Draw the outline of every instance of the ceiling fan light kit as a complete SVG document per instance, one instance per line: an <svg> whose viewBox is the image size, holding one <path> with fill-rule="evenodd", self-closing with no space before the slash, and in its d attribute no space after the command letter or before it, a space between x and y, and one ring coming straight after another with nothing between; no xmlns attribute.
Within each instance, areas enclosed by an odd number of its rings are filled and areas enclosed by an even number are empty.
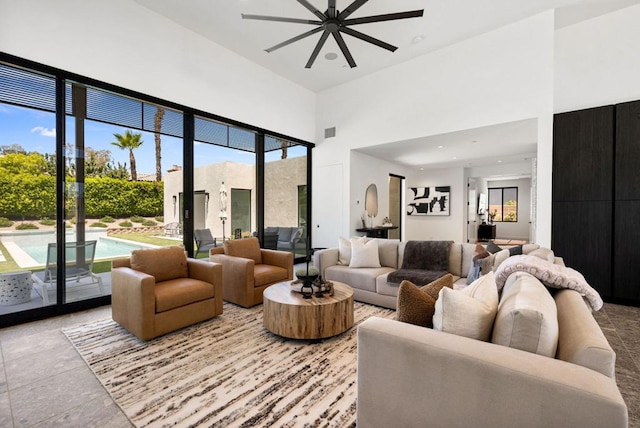
<svg viewBox="0 0 640 428"><path fill-rule="evenodd" d="M357 66L341 34L344 33L384 49L394 52L397 47L353 29L349 26L362 24L419 17L423 16L424 10L419 10L386 14L350 19L346 19L369 0L356 0L341 12L336 9L336 0L328 0L328 9L323 13L306 0L296 0L303 6L316 16L320 20L291 18L260 15L242 14L242 19L247 19L282 22L315 25L313 29L266 49L269 53L295 42L318 33L322 33L304 68L311 68L324 44L330 35L334 38L350 67L353 68Z"/></svg>

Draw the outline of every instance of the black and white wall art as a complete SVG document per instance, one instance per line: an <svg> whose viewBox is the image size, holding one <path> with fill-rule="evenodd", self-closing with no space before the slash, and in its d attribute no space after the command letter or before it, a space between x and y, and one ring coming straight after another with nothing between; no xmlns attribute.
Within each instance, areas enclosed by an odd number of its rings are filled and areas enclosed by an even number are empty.
<svg viewBox="0 0 640 428"><path fill-rule="evenodd" d="M407 215L412 216L446 216L450 215L450 186L436 186L434 187L410 187L410 191L407 196L409 200L407 211Z"/></svg>

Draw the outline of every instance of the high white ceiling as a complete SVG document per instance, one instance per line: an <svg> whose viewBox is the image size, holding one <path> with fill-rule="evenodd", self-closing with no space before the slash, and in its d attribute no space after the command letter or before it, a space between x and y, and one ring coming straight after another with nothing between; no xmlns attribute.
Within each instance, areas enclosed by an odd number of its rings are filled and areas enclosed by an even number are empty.
<svg viewBox="0 0 640 428"><path fill-rule="evenodd" d="M318 19L297 0L135 0L134 1L190 30L310 90L320 91L461 41L550 9L557 9L556 26L566 25L640 2L640 0L380 0L370 0L353 13L350 18L424 9L424 17L358 25L353 28L398 47L394 53L347 35L343 36L357 64L356 68L349 68L335 41L330 36L311 69L303 68L320 37L319 33L269 53L264 50L316 27L306 24L246 20L241 18L241 13L307 19ZM323 12L327 10L328 0L308 0L312 5ZM336 0L338 11L345 9L354 0ZM337 53L336 60L325 59L326 53ZM415 37L422 38L421 42L414 43Z"/></svg>
<svg viewBox="0 0 640 428"><path fill-rule="evenodd" d="M478 35L551 9L556 10L555 21L558 28L639 3L638 0L370 0L349 17L353 18L423 9L424 17L357 25L354 29L398 47L394 53L347 35L343 37L358 66L350 69L334 39L329 37L311 69L304 68L321 34L316 34L269 53L264 50L312 29L313 25L241 19L241 14L264 15L314 20L318 18L296 0L133 0L141 5L287 79L315 92L321 91ZM419 168L486 165L498 162L520 162L535 155L537 136L536 121L522 121L444 135L380 145L361 149L364 153L403 165ZM322 12L327 10L328 0L307 0ZM345 9L354 0L337 0L337 11ZM331 61L324 56L330 53L337 53L337 58Z"/></svg>

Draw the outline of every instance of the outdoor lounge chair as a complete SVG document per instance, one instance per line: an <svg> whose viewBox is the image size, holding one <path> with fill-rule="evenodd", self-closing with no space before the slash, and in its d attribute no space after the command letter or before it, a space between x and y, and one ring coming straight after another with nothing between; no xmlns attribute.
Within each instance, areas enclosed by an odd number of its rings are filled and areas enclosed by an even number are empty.
<svg viewBox="0 0 640 428"><path fill-rule="evenodd" d="M205 253L208 257L210 248L215 248L217 245L216 238L212 237L211 231L208 229L195 229L194 232L194 239L196 243L196 252L193 258L198 258L199 253Z"/></svg>
<svg viewBox="0 0 640 428"><path fill-rule="evenodd" d="M104 286L101 278L92 272L97 241L92 240L83 242L69 242L65 244L65 283L67 290L74 287L87 286L98 284L100 295L104 295ZM49 243L47 250L47 259L44 271L34 273L32 276L36 289L42 297L44 306L49 305L48 289L56 290L57 266L57 243Z"/></svg>

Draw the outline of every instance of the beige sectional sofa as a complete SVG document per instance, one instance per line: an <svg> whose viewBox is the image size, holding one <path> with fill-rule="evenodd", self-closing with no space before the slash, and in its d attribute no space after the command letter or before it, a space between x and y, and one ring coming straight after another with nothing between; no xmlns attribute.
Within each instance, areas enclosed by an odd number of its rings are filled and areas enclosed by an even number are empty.
<svg viewBox="0 0 640 428"><path fill-rule="evenodd" d="M615 355L582 297L574 290L565 289L555 293L553 298L557 307L557 351L554 358L502 345L473 339L389 319L369 318L358 327L357 408L357 425L363 428L388 427L525 427L594 427L623 428L628 426L628 411L615 382ZM527 334L515 327L514 334ZM500 307L496 319L500 317Z"/></svg>
<svg viewBox="0 0 640 428"><path fill-rule="evenodd" d="M314 264L320 271L324 279L346 283L354 289L354 296L355 300L388 308L395 309L399 284L387 283L387 275L391 272L401 268L403 259L406 242L397 240L375 239L378 243L380 268L351 268L347 265L339 264L340 256L339 247L320 250L314 253ZM455 288L467 286L467 275L473 263L475 244L462 243L453 243L450 248L449 263L449 272L454 276ZM509 250L505 249L495 255L495 264L498 264L509 256ZM540 248L537 244L528 244L523 246L523 255Z"/></svg>

